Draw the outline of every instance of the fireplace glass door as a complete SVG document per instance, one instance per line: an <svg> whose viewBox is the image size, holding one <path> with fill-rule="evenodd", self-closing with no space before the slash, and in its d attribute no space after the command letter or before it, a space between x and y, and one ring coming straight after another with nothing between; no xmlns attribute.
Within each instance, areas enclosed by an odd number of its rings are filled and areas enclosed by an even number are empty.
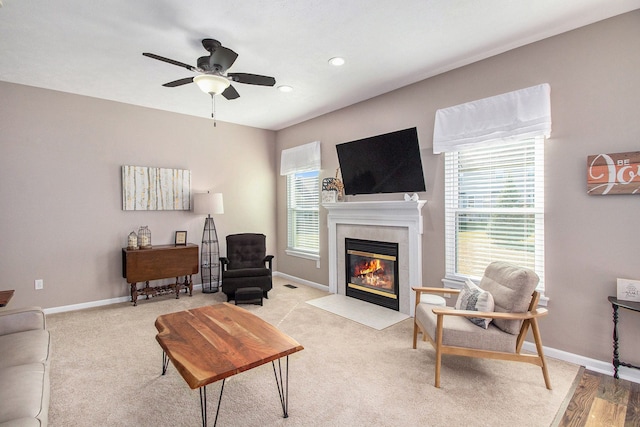
<svg viewBox="0 0 640 427"><path fill-rule="evenodd" d="M398 252L398 244L394 243L352 239L346 238L345 242L346 254L345 260L346 272L346 295L399 311L398 279L398 264L397 260Z"/></svg>

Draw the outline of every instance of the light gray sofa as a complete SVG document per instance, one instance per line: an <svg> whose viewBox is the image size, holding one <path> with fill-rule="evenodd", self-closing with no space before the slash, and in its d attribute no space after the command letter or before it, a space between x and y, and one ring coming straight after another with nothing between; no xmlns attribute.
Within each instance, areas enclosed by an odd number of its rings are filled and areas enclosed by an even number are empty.
<svg viewBox="0 0 640 427"><path fill-rule="evenodd" d="M49 361L51 348L49 332L46 328L45 315L39 307L29 307L18 309L0 309L0 427L46 426L48 422L48 415L50 391L49 372Z"/></svg>

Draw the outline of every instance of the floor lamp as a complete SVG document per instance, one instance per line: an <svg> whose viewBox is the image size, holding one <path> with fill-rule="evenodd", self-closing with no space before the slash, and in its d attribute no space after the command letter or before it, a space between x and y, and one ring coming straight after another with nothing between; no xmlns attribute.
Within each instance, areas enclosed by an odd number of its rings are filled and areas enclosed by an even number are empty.
<svg viewBox="0 0 640 427"><path fill-rule="evenodd" d="M207 193L194 194L194 213L200 215L207 215L204 226L202 240L200 265L202 289L203 293L213 293L218 292L219 288L220 273L219 246L216 229L212 214L223 214L224 212L222 193Z"/></svg>

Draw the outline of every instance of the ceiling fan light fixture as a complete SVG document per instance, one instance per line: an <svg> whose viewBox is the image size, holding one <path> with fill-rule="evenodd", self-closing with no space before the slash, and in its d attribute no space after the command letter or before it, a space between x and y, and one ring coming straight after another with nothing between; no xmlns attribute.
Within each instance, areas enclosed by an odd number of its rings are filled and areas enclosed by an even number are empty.
<svg viewBox="0 0 640 427"><path fill-rule="evenodd" d="M329 64L330 64L333 66L340 66L344 65L345 61L345 59L341 57L334 57L328 60Z"/></svg>
<svg viewBox="0 0 640 427"><path fill-rule="evenodd" d="M224 90L228 88L231 82L226 78L222 76L213 74L203 74L194 77L193 80L203 92L213 95L221 94Z"/></svg>

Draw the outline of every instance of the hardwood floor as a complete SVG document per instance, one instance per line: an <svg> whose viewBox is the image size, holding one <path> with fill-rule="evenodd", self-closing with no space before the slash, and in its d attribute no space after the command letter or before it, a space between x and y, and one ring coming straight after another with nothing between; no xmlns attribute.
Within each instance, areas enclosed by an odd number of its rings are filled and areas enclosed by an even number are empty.
<svg viewBox="0 0 640 427"><path fill-rule="evenodd" d="M562 413L562 407L552 426L557 427L575 427L588 426L625 427L640 426L640 384L624 380L617 380L610 376L586 370L582 367L574 385L575 389L572 396L568 397L565 403L566 409Z"/></svg>

